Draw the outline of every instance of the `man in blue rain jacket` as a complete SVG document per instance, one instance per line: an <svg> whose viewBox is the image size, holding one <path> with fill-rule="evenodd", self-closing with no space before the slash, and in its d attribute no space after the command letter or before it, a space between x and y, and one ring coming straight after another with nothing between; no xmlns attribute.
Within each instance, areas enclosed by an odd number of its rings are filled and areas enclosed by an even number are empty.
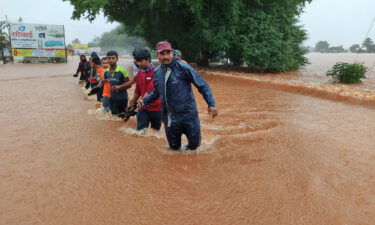
<svg viewBox="0 0 375 225"><path fill-rule="evenodd" d="M209 86L203 78L190 66L178 60L173 51L171 44L165 41L157 43L157 57L161 65L154 71L154 90L148 95L143 98L139 103L140 108L147 106L160 97L162 104L163 119L165 128L166 135L170 148L174 150L180 149L181 145L181 137L184 133L188 140L187 150L195 150L200 144L201 138L199 117L195 100L191 86L191 82L195 85L204 98L208 106L208 113L213 118L218 115L218 111L216 107L215 101Z"/></svg>

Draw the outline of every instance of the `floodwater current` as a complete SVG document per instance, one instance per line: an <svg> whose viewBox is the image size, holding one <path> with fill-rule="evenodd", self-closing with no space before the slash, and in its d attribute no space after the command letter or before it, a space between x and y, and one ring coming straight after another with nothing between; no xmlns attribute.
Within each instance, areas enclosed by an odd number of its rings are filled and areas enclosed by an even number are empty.
<svg viewBox="0 0 375 225"><path fill-rule="evenodd" d="M113 224L218 224L242 225L246 224L283 225L374 225L375 220L375 103L371 97L374 90L372 73L362 84L341 86L329 82L322 74L337 61L351 60L348 55L309 54L311 64L298 72L275 75L248 74L211 69L200 71L212 88L220 113L216 119L208 118L207 107L199 93L195 91L202 128L202 146L196 151L169 151L164 132L138 132L134 130L137 121L132 117L127 123L102 113L94 98L88 97L82 87L72 75L78 63L78 58L70 59L69 64L20 64L0 66L0 224L8 225L39 224L73 225L92 224L104 225ZM130 70L130 59L121 59L119 64ZM367 55L368 63L375 62L375 56ZM333 91L336 86L345 91Z"/></svg>

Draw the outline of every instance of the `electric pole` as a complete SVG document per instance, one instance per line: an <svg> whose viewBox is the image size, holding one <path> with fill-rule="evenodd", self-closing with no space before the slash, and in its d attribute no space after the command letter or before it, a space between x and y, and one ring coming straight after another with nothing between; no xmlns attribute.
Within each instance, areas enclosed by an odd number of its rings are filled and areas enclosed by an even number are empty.
<svg viewBox="0 0 375 225"><path fill-rule="evenodd" d="M7 36L6 29L7 27L9 30L9 24L7 19L7 15L5 15L5 21L0 21L0 55L2 59L4 65L5 64L7 63L7 60L5 56L5 52L4 52L7 48L8 43L7 45L6 36ZM8 36L10 42L10 37L8 34Z"/></svg>

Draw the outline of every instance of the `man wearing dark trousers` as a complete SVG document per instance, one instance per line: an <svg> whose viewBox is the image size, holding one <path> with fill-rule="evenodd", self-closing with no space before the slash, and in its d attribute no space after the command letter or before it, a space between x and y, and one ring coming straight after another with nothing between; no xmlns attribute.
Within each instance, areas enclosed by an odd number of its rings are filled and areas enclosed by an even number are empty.
<svg viewBox="0 0 375 225"><path fill-rule="evenodd" d="M133 97L129 102L129 107L131 107L140 99L144 98L153 91L154 87L154 66L151 62L151 56L148 50L144 49L140 49L133 55L139 68L136 81L136 86ZM148 127L151 122L151 127L155 130L160 130L161 124L161 104L160 99L157 99L147 107L137 112L137 130L141 130Z"/></svg>
<svg viewBox="0 0 375 225"><path fill-rule="evenodd" d="M128 102L128 96L125 85L127 81L129 81L128 75L127 71L123 68L117 65L118 57L118 53L114 51L109 51L107 54L108 61L111 66L105 70L104 75L104 82L109 82L111 87L110 90L110 101L109 99L111 111L113 115L119 115L125 112L126 107Z"/></svg>
<svg viewBox="0 0 375 225"><path fill-rule="evenodd" d="M187 150L195 150L200 144L201 138L199 117L194 96L192 91L191 84L194 84L205 100L208 105L208 113L213 118L218 115L218 110L216 107L215 101L210 88L206 81L190 66L180 61L178 61L170 43L163 41L158 43L156 47L158 60L162 64L154 71L154 90L150 94L139 101L139 108L143 108L148 106L153 102L160 97L162 104L163 121L168 142L171 149L178 150L181 148L181 140L182 134L185 134L188 140Z"/></svg>

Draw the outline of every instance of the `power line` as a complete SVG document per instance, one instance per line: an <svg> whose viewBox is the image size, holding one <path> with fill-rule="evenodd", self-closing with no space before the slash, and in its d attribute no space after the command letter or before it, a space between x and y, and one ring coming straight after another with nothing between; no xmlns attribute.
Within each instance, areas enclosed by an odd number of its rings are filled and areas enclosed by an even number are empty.
<svg viewBox="0 0 375 225"><path fill-rule="evenodd" d="M363 42L366 40L375 22L375 16L374 19L373 19L371 24L366 34ZM356 62L359 55L359 52L357 52L357 54L354 60L354 62Z"/></svg>

